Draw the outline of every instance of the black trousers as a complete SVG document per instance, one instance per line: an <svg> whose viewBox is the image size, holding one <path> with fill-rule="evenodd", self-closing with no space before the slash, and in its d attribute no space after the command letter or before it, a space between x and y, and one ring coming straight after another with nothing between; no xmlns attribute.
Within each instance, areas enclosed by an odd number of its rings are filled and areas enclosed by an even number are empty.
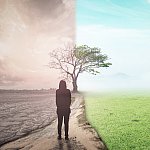
<svg viewBox="0 0 150 150"><path fill-rule="evenodd" d="M70 112L66 111L57 111L58 119L58 135L61 136L61 132L63 119L64 119L65 131L65 136L68 137L69 121Z"/></svg>

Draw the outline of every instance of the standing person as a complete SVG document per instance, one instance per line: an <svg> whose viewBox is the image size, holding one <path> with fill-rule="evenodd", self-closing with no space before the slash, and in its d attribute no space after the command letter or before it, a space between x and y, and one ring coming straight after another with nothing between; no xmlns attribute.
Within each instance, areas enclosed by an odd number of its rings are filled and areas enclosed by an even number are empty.
<svg viewBox="0 0 150 150"><path fill-rule="evenodd" d="M65 140L66 140L70 139L68 137L68 132L69 124L68 126L70 113L71 111L70 112L71 98L71 93L69 89L67 89L66 84L67 83L63 80L61 80L59 84L59 89L56 90L56 104L57 108L58 124L58 138L60 141L62 137L61 136L61 131L63 119L64 119L65 131Z"/></svg>

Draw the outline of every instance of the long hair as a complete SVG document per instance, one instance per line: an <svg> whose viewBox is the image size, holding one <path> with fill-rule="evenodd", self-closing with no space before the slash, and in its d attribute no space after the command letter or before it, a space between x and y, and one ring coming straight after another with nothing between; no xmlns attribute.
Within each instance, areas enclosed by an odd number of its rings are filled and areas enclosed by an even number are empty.
<svg viewBox="0 0 150 150"><path fill-rule="evenodd" d="M66 87L66 82L63 80L61 80L59 84L59 88L60 90L64 90L68 87Z"/></svg>

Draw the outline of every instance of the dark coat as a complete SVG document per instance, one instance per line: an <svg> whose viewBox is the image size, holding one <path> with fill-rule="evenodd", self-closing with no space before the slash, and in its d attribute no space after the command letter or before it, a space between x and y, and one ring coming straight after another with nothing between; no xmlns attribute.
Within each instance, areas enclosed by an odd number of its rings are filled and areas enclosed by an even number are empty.
<svg viewBox="0 0 150 150"><path fill-rule="evenodd" d="M59 113L63 114L66 113L64 114L69 113L70 113L71 98L71 93L69 89L62 90L58 89L56 91L56 102L57 110L57 114L61 114Z"/></svg>

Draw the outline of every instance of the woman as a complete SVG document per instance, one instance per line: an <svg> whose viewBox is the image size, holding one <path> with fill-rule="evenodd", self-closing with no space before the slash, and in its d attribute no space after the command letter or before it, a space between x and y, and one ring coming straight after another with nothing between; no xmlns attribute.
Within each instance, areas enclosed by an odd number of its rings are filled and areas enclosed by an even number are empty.
<svg viewBox="0 0 150 150"><path fill-rule="evenodd" d="M62 137L61 136L61 131L63 119L64 119L65 131L65 138L66 140L70 139L68 137L68 129L69 117L71 110L70 112L71 98L71 93L69 89L67 89L66 84L67 83L63 80L61 80L59 84L59 89L56 90L56 104L57 108L58 124L58 138L60 141Z"/></svg>

